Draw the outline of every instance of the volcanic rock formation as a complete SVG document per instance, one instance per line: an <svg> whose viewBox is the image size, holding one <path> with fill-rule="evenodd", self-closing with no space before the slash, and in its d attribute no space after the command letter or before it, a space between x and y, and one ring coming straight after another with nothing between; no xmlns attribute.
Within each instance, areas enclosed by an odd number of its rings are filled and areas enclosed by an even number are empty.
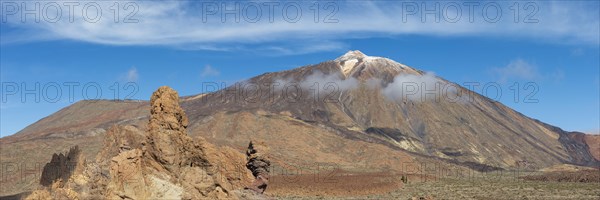
<svg viewBox="0 0 600 200"><path fill-rule="evenodd" d="M270 170L269 168L271 164L267 156L266 156L268 151L266 147L262 144L255 144L251 141L249 144L246 154L248 160L246 166L252 173L255 178L256 178L253 182L251 186L247 187L247 188L252 190L261 194L266 190L269 180L269 174Z"/></svg>
<svg viewBox="0 0 600 200"><path fill-rule="evenodd" d="M179 105L179 98L177 92L168 87L161 87L151 96L151 113L147 131L142 131L132 125L123 126L115 125L107 131L103 149L96 155L96 162L87 164L84 170L78 147L74 147L66 156L62 154L54 155L51 162L45 166L41 182L44 188L33 192L28 199L87 199L91 198L122 199L235 199L239 197L233 191L249 184L252 178L250 171L243 169L245 161L244 155L229 147L218 148L199 137L195 140L186 134L187 117ZM55 174L52 169L60 169Z"/></svg>
<svg viewBox="0 0 600 200"><path fill-rule="evenodd" d="M71 175L75 173L81 173L85 160L82 156L81 152L78 146L75 146L70 149L68 153L64 154L63 153L57 154L53 154L51 161L44 166L40 180L40 184L44 186L49 186L55 182L62 182L68 180Z"/></svg>

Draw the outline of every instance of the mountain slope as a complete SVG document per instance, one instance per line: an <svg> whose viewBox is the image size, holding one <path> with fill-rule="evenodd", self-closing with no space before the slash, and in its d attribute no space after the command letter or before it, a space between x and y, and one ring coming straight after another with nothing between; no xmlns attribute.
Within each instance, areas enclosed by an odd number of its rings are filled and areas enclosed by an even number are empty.
<svg viewBox="0 0 600 200"><path fill-rule="evenodd" d="M57 112L30 125L13 135L0 139L0 144L13 141L21 141L30 139L51 138L62 138L91 136L103 132L115 123L133 124L140 120L140 117L147 114L145 108L149 103L141 101L116 101L94 100L84 100L62 109Z"/></svg>
<svg viewBox="0 0 600 200"><path fill-rule="evenodd" d="M182 103L187 110L209 116L219 112L236 113L242 111L266 112L275 115L285 115L302 121L332 128L347 138L365 141L371 141L423 155L467 162L480 163L505 168L517 167L518 163L527 162L532 169L562 163L573 163L583 165L597 165L598 163L590 154L585 144L568 137L566 132L525 116L505 106L450 82L384 58L366 56L359 52L350 52L335 60L282 72L270 73L253 78L241 84ZM458 100L454 102L444 96L439 99L417 98L396 98L388 92L403 79L419 85L438 81L442 85L452 85ZM315 83L320 84L322 94L314 96ZM338 86L337 89L327 90L328 82ZM198 125L196 130L210 129L210 127ZM202 116L195 116L198 121L206 118ZM281 85L289 84L287 92ZM297 91L294 85L302 89ZM397 90L391 93L401 93Z"/></svg>
<svg viewBox="0 0 600 200"><path fill-rule="evenodd" d="M212 143L229 146L242 152L250 139L262 139L272 150L275 173L306 172L337 168L362 171L389 171L406 172L408 165L420 166L424 163L451 167L463 170L472 169L479 171L520 168L539 169L563 163L591 166L598 166L599 162L590 152L589 139L530 118L501 104L434 75L396 62L386 58L367 56L358 51L351 51L337 59L281 72L266 73L216 92L183 98L180 103L189 118L188 134L192 136L202 136ZM52 153L62 151L79 142L85 157L94 157L100 148L96 141L100 141L111 123L131 124L144 131L149 114L147 102L95 101L85 101L77 103L31 125L15 135L0 139L2 147L0 160L4 163L15 163L20 166L34 160L45 163ZM19 182L11 187L4 187L0 194L12 194L32 187L29 173L19 179L13 178L9 182ZM35 148L39 143L45 143L44 148Z"/></svg>

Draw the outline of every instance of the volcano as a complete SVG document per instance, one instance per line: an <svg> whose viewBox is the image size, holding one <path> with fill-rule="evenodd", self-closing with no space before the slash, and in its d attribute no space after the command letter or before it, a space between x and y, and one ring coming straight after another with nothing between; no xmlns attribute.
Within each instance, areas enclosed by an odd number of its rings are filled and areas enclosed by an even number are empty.
<svg viewBox="0 0 600 200"><path fill-rule="evenodd" d="M598 141L597 137L577 132L569 132L526 116L498 102L437 76L383 57L368 56L359 51L350 51L338 58L285 71L266 73L211 93L182 97L179 103L189 118L187 133L190 137L201 136L211 143L221 146L228 146L240 152L244 151L250 140L262 140L270 149L274 172L295 169L310 169L321 167L354 171L406 171L407 164L430 163L477 171L520 169L534 170L561 164L570 164L584 166L600 166L598 152L592 152L599 147L590 141ZM3 186L0 195L6 195L32 190L39 180L39 164L48 162L53 152L63 152L78 144L84 157L93 158L101 151L101 142L112 125L130 125L145 131L150 115L148 101L87 100L78 102L42 119L13 135L1 139L1 162L7 164L9 171L3 170Z"/></svg>

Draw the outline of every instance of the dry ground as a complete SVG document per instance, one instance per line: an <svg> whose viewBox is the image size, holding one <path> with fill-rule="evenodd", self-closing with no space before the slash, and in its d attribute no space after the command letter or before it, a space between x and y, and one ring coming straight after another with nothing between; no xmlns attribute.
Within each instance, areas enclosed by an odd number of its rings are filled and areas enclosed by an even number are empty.
<svg viewBox="0 0 600 200"><path fill-rule="evenodd" d="M411 175L407 184L401 183L399 175L381 172L377 173L354 174L348 173L338 173L342 176L335 178L330 174L327 179L322 176L320 180L317 175L307 175L280 177L274 177L271 184L267 190L268 194L279 199L411 199L415 197L424 197L429 196L435 199L535 199L546 200L559 199L596 200L600 199L600 183L560 182L547 182L522 180L521 176L540 174L535 172L521 172L517 174L510 172L466 175L462 177L452 177L440 178ZM323 180L331 180L329 182Z"/></svg>

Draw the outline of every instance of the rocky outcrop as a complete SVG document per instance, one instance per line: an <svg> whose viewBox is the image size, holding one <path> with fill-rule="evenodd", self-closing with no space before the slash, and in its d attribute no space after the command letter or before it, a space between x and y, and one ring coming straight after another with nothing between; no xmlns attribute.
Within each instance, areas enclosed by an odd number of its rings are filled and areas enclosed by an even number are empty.
<svg viewBox="0 0 600 200"><path fill-rule="evenodd" d="M81 173L85 160L82 156L81 152L78 146L75 146L70 149L68 153L64 154L63 153L57 154L53 154L51 161L44 166L43 170L41 175L40 184L44 186L51 186L53 183L58 182L61 184L69 179L71 175L77 172Z"/></svg>
<svg viewBox="0 0 600 200"><path fill-rule="evenodd" d="M269 181L270 163L268 156L268 150L264 144L260 143L253 143L252 140L249 144L246 154L248 159L246 166L252 173L255 179L251 185L246 188L262 194L266 189Z"/></svg>
<svg viewBox="0 0 600 200"><path fill-rule="evenodd" d="M34 191L24 199L40 200L38 199L79 199L79 195L73 188L81 188L76 185L82 181L81 176L84 172L85 164L85 160L78 146L74 146L65 154L61 153L57 154L53 154L51 161L44 166L39 183L45 188Z"/></svg>
<svg viewBox="0 0 600 200"><path fill-rule="evenodd" d="M223 198L236 198L232 192L236 187L249 180L250 175L244 175L244 171L234 170L234 166L243 164L243 156L239 153L227 148L220 149L208 143L202 138L193 139L187 135L186 128L189 120L179 105L179 97L177 92L167 87L162 87L152 94L150 105L151 109L146 138L140 149L127 150L112 158L112 162L110 167L111 181L107 186L107 197L112 198L151 199L159 198L180 199ZM232 160L222 160L228 158Z"/></svg>
<svg viewBox="0 0 600 200"><path fill-rule="evenodd" d="M229 147L217 147L209 143L202 138L191 138L186 131L188 120L186 115L179 105L179 97L177 92L168 87L160 87L151 97L151 110L147 131L142 131L138 127L129 125L125 126L115 125L107 131L103 149L96 155L96 161L86 165L76 162L75 171L62 169L74 160L78 161L79 150L76 146L66 156L62 154L53 156L52 162L48 164L48 171L56 165L61 169L59 174L46 173L41 181L45 188L34 192L27 198L34 199L56 198L61 199L214 199L237 199L241 193L235 191L250 183L252 179L252 173L243 168L246 160L243 154Z"/></svg>
<svg viewBox="0 0 600 200"><path fill-rule="evenodd" d="M151 113L148 128L148 146L146 150L147 154L171 172L176 173L177 166L195 166L208 167L208 162L202 158L205 157L200 149L194 148L194 143L185 131L188 124L188 119L184 112L179 106L179 98L177 92L167 87L163 86L153 93L151 99Z"/></svg>

